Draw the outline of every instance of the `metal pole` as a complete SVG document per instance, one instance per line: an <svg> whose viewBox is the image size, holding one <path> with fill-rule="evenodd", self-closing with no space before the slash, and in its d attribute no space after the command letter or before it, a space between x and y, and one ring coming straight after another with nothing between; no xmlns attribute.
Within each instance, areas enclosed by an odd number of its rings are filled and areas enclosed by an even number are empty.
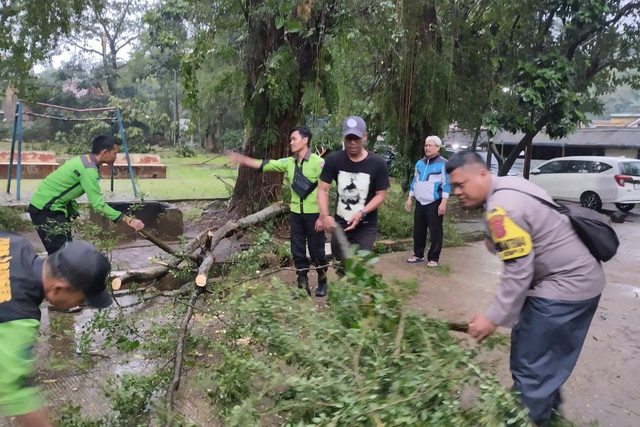
<svg viewBox="0 0 640 427"><path fill-rule="evenodd" d="M525 179L529 179L530 168L532 156L532 152L533 148L532 143L533 137L527 142L525 150L525 155L523 171L523 176Z"/></svg>
<svg viewBox="0 0 640 427"><path fill-rule="evenodd" d="M131 181L134 194L134 197L137 197L137 192L136 185L134 179L133 171L131 163L127 144L123 125L121 115L119 110L120 109L116 110L116 115L119 126L120 133L124 148L126 157Z"/></svg>
<svg viewBox="0 0 640 427"><path fill-rule="evenodd" d="M22 131L22 103L18 102L17 107L18 112L17 113L17 144L18 148L17 153L17 167L16 178L17 182L16 191L16 200L20 201L21 195L21 153Z"/></svg>
<svg viewBox="0 0 640 427"><path fill-rule="evenodd" d="M17 133L17 129L18 119L20 108L20 103L18 100L16 107L14 118L13 127L12 138L9 163L8 173L7 188L6 192L10 194L11 181L13 165L13 158L15 150L15 145Z"/></svg>
<svg viewBox="0 0 640 427"><path fill-rule="evenodd" d="M111 192L115 191L114 190L114 164L111 164L110 169L111 174L110 179ZM110 129L111 137L114 138L114 123L112 120L110 123Z"/></svg>
<svg viewBox="0 0 640 427"><path fill-rule="evenodd" d="M174 146L177 146L179 142L180 132L179 114L178 101L177 75L177 71L173 69L174 91L174 121L176 126L174 136L175 134Z"/></svg>

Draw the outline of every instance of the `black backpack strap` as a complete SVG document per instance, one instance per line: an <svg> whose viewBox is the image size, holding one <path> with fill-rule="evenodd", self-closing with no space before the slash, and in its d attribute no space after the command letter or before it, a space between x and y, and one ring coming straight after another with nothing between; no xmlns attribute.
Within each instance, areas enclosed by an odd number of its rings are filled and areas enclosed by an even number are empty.
<svg viewBox="0 0 640 427"><path fill-rule="evenodd" d="M498 191L507 190L515 191L529 196L537 200L541 203L563 214L565 213L563 207L550 202L542 198L527 192L518 189L507 187L503 187L505 188L499 188L494 191L494 193Z"/></svg>

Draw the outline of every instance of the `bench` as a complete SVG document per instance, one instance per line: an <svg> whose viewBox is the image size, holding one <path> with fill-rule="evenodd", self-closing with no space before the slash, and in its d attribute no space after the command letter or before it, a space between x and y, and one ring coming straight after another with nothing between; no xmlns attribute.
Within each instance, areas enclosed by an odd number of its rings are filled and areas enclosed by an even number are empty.
<svg viewBox="0 0 640 427"><path fill-rule="evenodd" d="M61 165L57 162L55 152L47 151L22 151L21 156L21 179L43 179L52 172L56 170ZM0 151L0 178L7 179L10 160L10 151ZM14 152L12 174L12 179L17 178L17 152Z"/></svg>
<svg viewBox="0 0 640 427"><path fill-rule="evenodd" d="M150 154L130 153L130 158L133 171L134 177L142 179L162 179L166 178L166 165L162 164L159 155L155 154ZM119 179L129 179L130 177L125 153L118 153L114 166L114 178ZM100 170L100 177L104 179L111 177L111 168L107 165L101 165Z"/></svg>

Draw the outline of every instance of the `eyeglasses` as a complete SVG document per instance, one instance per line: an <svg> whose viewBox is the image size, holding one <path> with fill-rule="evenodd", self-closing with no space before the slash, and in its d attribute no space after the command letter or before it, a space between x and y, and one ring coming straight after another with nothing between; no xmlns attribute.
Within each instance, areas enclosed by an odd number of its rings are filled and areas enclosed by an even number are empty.
<svg viewBox="0 0 640 427"><path fill-rule="evenodd" d="M352 142L357 142L361 140L363 138L356 136L358 135L347 135L344 137L345 141Z"/></svg>

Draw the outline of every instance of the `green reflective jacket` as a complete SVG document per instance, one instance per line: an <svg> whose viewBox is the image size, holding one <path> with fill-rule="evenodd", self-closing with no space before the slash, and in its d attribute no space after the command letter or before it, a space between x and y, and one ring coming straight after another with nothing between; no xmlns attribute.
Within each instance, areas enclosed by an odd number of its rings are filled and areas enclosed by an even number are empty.
<svg viewBox="0 0 640 427"><path fill-rule="evenodd" d="M92 208L97 212L116 222L122 218L124 214L112 208L106 204L102 196L99 184L99 165L94 155L82 155L69 160L45 178L35 192L30 202L35 207L42 210L61 211L68 217L78 216L78 208L76 199L86 193Z"/></svg>
<svg viewBox="0 0 640 427"><path fill-rule="evenodd" d="M312 182L317 183L324 164L324 159L308 150L305 157L299 165L304 176ZM292 190L290 208L293 213L319 213L319 209L317 201L317 186L302 202L296 192ZM268 172L285 172L290 182L293 179L296 162L295 157L291 156L277 160L266 160L262 162L261 170Z"/></svg>

